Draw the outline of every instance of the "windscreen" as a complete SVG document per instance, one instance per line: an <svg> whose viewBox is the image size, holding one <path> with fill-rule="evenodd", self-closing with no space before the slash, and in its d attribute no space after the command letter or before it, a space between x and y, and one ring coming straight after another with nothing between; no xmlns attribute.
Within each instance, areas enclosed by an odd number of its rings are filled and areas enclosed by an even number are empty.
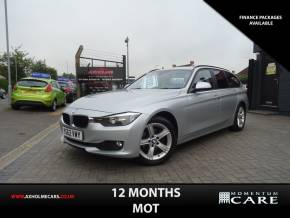
<svg viewBox="0 0 290 218"><path fill-rule="evenodd" d="M161 71L156 71L148 73L136 81L127 88L134 89L180 89L185 87L193 71L189 70L163 70Z"/></svg>

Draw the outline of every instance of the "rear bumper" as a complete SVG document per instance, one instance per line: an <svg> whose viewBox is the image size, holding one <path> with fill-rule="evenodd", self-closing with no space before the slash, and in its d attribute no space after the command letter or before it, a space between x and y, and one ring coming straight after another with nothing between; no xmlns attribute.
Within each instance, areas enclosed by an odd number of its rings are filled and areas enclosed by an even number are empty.
<svg viewBox="0 0 290 218"><path fill-rule="evenodd" d="M21 106L41 106L50 107L52 104L53 100L51 96L50 95L44 96L40 98L33 97L27 96L18 96L12 95L12 102L10 102L14 105Z"/></svg>
<svg viewBox="0 0 290 218"><path fill-rule="evenodd" d="M34 101L30 101L18 100L20 101L15 101L17 102L13 103L13 105L20 106L48 106L42 103L43 102Z"/></svg>

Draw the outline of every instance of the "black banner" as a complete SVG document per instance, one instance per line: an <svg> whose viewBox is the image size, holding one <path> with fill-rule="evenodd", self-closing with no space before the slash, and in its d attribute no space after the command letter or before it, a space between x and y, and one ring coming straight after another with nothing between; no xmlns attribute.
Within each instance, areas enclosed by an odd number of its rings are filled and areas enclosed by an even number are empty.
<svg viewBox="0 0 290 218"><path fill-rule="evenodd" d="M290 21L290 16L288 2L283 0L268 1L238 0L233 1L231 0L205 0L205 2L218 12L222 16L237 28L248 37L256 44L274 58L278 62L289 70L290 68L290 62L287 54L290 49L290 45L289 41L290 35L289 31Z"/></svg>
<svg viewBox="0 0 290 218"><path fill-rule="evenodd" d="M214 209L278 209L290 207L290 185L273 184L269 185L263 184L241 184L237 185L233 184L199 184L195 185L191 184L160 184L156 185L142 184L103 184L99 185L95 184L33 184L29 185L21 184L2 184L0 187L0 207L8 207L21 206L25 208L32 206L58 206L73 208L77 208L74 206L90 207L98 211L104 211L108 214L177 214L182 208L182 211L193 212L193 208L201 208L208 207Z"/></svg>

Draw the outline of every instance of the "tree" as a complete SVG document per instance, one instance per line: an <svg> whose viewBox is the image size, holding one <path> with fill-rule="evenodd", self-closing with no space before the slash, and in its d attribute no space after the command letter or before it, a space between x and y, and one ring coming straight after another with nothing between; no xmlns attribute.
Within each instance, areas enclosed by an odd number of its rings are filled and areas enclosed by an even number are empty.
<svg viewBox="0 0 290 218"><path fill-rule="evenodd" d="M64 73L66 72L62 73L62 77L64 77L70 79L75 79L76 77L74 74L70 73Z"/></svg>
<svg viewBox="0 0 290 218"><path fill-rule="evenodd" d="M17 70L17 81L22 78L27 76L27 73L31 70L32 62L33 64L33 59L29 58L27 52L23 51L20 48L22 47L15 47L17 48L13 48L13 50L10 55L10 60L11 78L12 84L14 84L16 80L16 68ZM7 63L8 57L7 53L2 54L4 55L0 55L0 74L6 78L8 78L8 70Z"/></svg>
<svg viewBox="0 0 290 218"><path fill-rule="evenodd" d="M57 70L55 68L51 67L47 67L47 73L48 71L51 75L51 78L57 80Z"/></svg>
<svg viewBox="0 0 290 218"><path fill-rule="evenodd" d="M28 57L29 54L21 49L21 45L17 47L12 49L12 51L10 54L11 79L12 85L15 84L16 80L16 68L17 70L17 81L22 78L25 77L29 76L31 72L41 72L50 73L52 79L57 79L57 71L55 68L51 67L46 64L45 60L36 60L33 58ZM5 76L3 77L8 78L8 70L7 63L8 57L7 53L2 54L4 55L0 55L0 75Z"/></svg>
<svg viewBox="0 0 290 218"><path fill-rule="evenodd" d="M56 80L57 78L57 71L56 69L52 67L48 67L46 64L45 60L37 60L39 61L35 61L32 65L32 72L40 72L49 73L51 76L51 78Z"/></svg>
<svg viewBox="0 0 290 218"><path fill-rule="evenodd" d="M32 68L31 66L32 72L46 72L47 67L46 64L45 60L36 60L38 61L34 61L32 64Z"/></svg>

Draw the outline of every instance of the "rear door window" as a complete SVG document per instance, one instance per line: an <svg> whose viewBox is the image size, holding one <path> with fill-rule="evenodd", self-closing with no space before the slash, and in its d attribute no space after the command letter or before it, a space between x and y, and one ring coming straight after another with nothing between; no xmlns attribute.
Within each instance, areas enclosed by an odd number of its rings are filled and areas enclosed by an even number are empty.
<svg viewBox="0 0 290 218"><path fill-rule="evenodd" d="M44 87L48 84L44 81L34 80L22 80L17 83L18 86L29 87Z"/></svg>
<svg viewBox="0 0 290 218"><path fill-rule="evenodd" d="M225 71L221 70L213 70L213 71L215 78L216 81L219 89L224 89L229 87L227 79L225 73Z"/></svg>
<svg viewBox="0 0 290 218"><path fill-rule="evenodd" d="M236 76L229 72L225 71L225 72L228 82L230 88L236 88L241 86L241 82L240 81Z"/></svg>

